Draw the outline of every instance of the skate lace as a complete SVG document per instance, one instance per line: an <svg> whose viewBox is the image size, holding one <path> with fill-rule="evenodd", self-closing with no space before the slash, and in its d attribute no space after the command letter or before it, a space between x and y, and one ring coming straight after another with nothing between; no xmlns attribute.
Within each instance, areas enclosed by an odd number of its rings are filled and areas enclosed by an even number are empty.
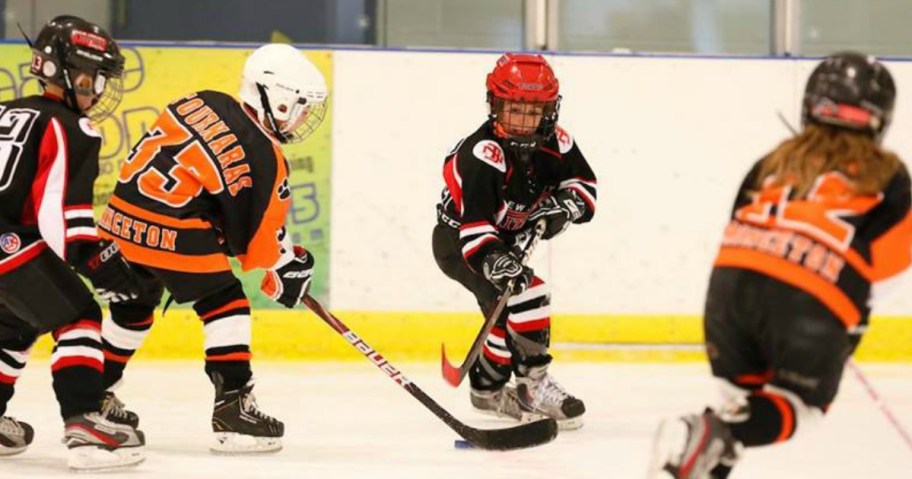
<svg viewBox="0 0 912 479"><path fill-rule="evenodd" d="M25 430L15 418L9 417L0 417L0 433L4 434L13 435L21 435L25 434Z"/></svg>
<svg viewBox="0 0 912 479"><path fill-rule="evenodd" d="M123 420L127 420L127 415L124 403L119 400L115 395L107 395L104 399L103 403L102 414L105 417L112 417Z"/></svg>
<svg viewBox="0 0 912 479"><path fill-rule="evenodd" d="M255 396L251 392L243 395L241 399L244 412L258 419L265 421L274 421L274 419L260 411L256 402Z"/></svg>
<svg viewBox="0 0 912 479"><path fill-rule="evenodd" d="M552 379L550 375L546 375L539 384L537 389L538 403L541 404L555 404L559 405L566 399L570 397L570 394L558 383Z"/></svg>

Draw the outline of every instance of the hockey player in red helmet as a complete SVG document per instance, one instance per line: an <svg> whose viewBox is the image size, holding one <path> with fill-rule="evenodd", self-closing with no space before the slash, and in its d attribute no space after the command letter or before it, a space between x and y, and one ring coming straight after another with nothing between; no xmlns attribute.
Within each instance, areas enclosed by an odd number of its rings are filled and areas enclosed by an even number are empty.
<svg viewBox="0 0 912 479"><path fill-rule="evenodd" d="M44 93L0 103L0 268L0 457L25 451L35 434L29 425L4 414L36 338L50 332L55 342L51 363L54 388L64 423L64 441L69 450L68 467L81 472L134 466L143 460L144 435L135 426L112 423L102 416L103 389L102 310L79 275L88 279L100 297L112 303L141 295L141 286L114 243L100 241L95 228L92 204L102 139L91 124L110 115L121 99L124 59L115 40L99 26L74 16L56 16L41 29L33 45L30 73L39 79ZM6 472L16 466L0 466Z"/></svg>
<svg viewBox="0 0 912 479"><path fill-rule="evenodd" d="M503 54L487 78L488 120L463 140L446 156L443 167L445 186L438 207L438 223L433 232L433 250L438 265L445 274L472 292L485 315L512 279L514 286L505 309L487 338L483 351L469 373L472 405L481 412L521 420L545 416L555 418L564 430L581 427L584 403L566 391L549 373L550 299L549 286L523 263L514 242L540 218L547 224L543 239L553 239L570 225L590 222L596 210L596 177L571 135L557 125L560 98L559 84L549 64L541 55ZM517 385L507 385L514 374Z"/></svg>
<svg viewBox="0 0 912 479"><path fill-rule="evenodd" d="M897 89L887 68L874 58L849 51L832 55L820 62L807 81L803 103L803 129L756 162L740 186L711 275L704 312L706 349L714 376L720 381L724 401L721 407L663 421L656 435L649 479L727 479L744 449L781 443L807 431L821 420L836 396L845 364L866 331L872 300L912 264L912 221L909 172L898 156L882 147L879 141L890 123Z"/></svg>

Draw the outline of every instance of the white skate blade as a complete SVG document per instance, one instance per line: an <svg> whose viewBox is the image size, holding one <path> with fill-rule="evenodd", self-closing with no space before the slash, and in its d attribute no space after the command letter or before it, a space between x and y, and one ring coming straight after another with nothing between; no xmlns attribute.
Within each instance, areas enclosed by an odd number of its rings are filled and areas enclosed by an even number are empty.
<svg viewBox="0 0 912 479"><path fill-rule="evenodd" d="M218 455L234 455L274 453L280 451L283 447L281 437L260 437L228 432L215 433L215 443L210 447L210 451Z"/></svg>
<svg viewBox="0 0 912 479"><path fill-rule="evenodd" d="M24 452L28 447L27 445L20 447L8 447L0 446L0 457L11 456Z"/></svg>
<svg viewBox="0 0 912 479"><path fill-rule="evenodd" d="M570 431L580 429L584 423L582 415L573 418L569 418L561 420L557 420L558 428L561 431Z"/></svg>
<svg viewBox="0 0 912 479"><path fill-rule="evenodd" d="M527 412L523 412L521 418L519 419L504 413L499 412L495 410L477 408L474 404L472 407L475 412L481 414L498 418L507 419L520 422L521 423L528 423L547 418L543 415Z"/></svg>
<svg viewBox="0 0 912 479"><path fill-rule="evenodd" d="M654 436L649 469L647 479L676 479L674 475L665 469L668 464L677 465L672 461L675 456L680 456L681 450L685 443L687 434L687 426L677 418L666 419L661 422Z"/></svg>
<svg viewBox="0 0 912 479"><path fill-rule="evenodd" d="M69 449L68 466L73 472L90 473L117 470L136 466L145 460L144 447L123 447L111 450L95 446L80 446Z"/></svg>

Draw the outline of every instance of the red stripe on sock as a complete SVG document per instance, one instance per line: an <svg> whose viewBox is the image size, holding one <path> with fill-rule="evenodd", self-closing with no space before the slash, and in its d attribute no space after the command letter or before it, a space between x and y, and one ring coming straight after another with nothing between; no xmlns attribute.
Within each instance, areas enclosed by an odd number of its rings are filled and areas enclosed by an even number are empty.
<svg viewBox="0 0 912 479"><path fill-rule="evenodd" d="M96 359L83 356L71 356L69 357L64 357L59 359L52 364L52 372L57 372L62 369L72 367L82 366L91 368L103 373L103 363Z"/></svg>
<svg viewBox="0 0 912 479"><path fill-rule="evenodd" d="M510 365L512 361L511 362L511 358L505 358L494 354L487 345L483 345L483 351L486 358L496 363L503 365Z"/></svg>
<svg viewBox="0 0 912 479"><path fill-rule="evenodd" d="M550 327L550 317L546 317L538 320L528 321L519 323L513 322L508 322L509 327L514 331L521 333L528 332L540 331Z"/></svg>
<svg viewBox="0 0 912 479"><path fill-rule="evenodd" d="M115 362L119 363L124 364L128 363L132 356L119 355L109 351L105 349L104 353L104 357L105 361Z"/></svg>
<svg viewBox="0 0 912 479"><path fill-rule="evenodd" d="M54 331L53 336L55 340L61 335L77 329L85 329L92 330L99 333L101 332L101 324L97 320L85 319L80 319L75 322L58 328Z"/></svg>

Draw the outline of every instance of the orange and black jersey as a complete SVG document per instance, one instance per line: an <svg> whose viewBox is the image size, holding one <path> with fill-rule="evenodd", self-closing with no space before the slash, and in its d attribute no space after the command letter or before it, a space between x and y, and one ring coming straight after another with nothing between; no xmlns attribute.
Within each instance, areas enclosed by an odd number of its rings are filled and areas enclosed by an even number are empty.
<svg viewBox="0 0 912 479"><path fill-rule="evenodd" d="M71 265L79 265L99 246L92 209L93 187L99 171L98 158L102 137L93 129L89 119L71 110L59 99L48 95L27 97L0 104L0 271L22 261L47 246Z"/></svg>
<svg viewBox="0 0 912 479"><path fill-rule="evenodd" d="M461 141L445 159L443 173L446 184L438 208L440 220L460 230L459 241L463 256L470 267L479 272L482 259L491 251L505 248L505 238L525 228L528 219L548 197L562 189L573 189L586 204L586 212L575 222L582 223L590 221L595 212L597 189L596 177L574 140L564 129L557 127L555 135L541 147L521 159L515 151L503 147L501 141L487 123Z"/></svg>
<svg viewBox="0 0 912 479"><path fill-rule="evenodd" d="M209 273L231 270L225 254L238 257L243 269L270 268L291 257L290 239L284 232L285 218L291 202L288 184L288 166L278 144L260 128L255 119L231 96L216 91L202 91L176 101L166 107L156 122L138 143L123 164L113 196L99 223L100 234L117 240L125 256L133 262L161 269L191 273Z"/></svg>
<svg viewBox="0 0 912 479"><path fill-rule="evenodd" d="M840 172L830 172L820 175L807 195L802 198L794 198L788 186L775 186L769 177L762 188L756 188L760 165L759 161L748 174L740 188L715 266L754 270L801 289L814 296L829 309L850 329L866 324L870 310L870 301L878 292L912 264L912 196L908 171L902 165L880 194L867 196L855 193L851 184Z"/></svg>

